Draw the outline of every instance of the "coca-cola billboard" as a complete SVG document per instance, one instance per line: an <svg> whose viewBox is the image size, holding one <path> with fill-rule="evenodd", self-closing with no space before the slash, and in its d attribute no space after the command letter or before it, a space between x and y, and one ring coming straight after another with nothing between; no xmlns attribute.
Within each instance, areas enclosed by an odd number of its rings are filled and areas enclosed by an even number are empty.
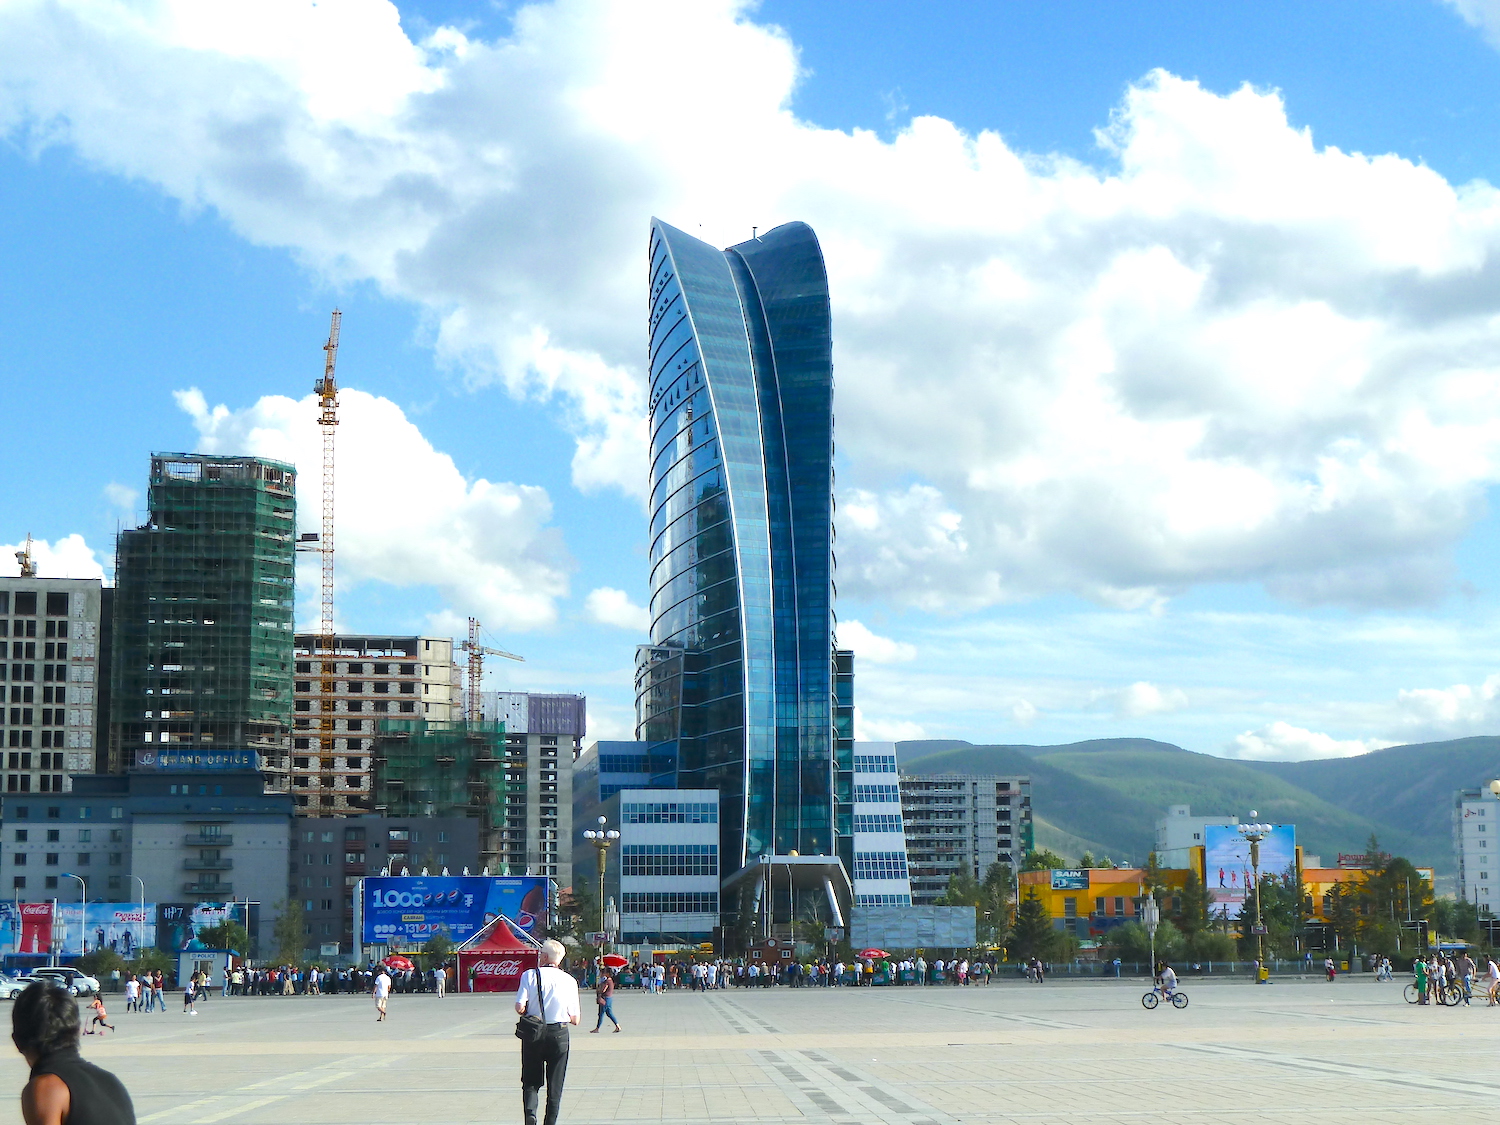
<svg viewBox="0 0 1500 1125"><path fill-rule="evenodd" d="M521 975L538 965L536 951L460 954L462 970L468 980L468 990L478 992L513 992L519 987Z"/></svg>

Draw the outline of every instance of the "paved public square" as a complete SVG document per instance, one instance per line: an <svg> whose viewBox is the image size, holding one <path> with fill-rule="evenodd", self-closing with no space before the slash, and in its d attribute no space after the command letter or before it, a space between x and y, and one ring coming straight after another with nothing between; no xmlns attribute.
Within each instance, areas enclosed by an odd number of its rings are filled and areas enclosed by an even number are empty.
<svg viewBox="0 0 1500 1125"><path fill-rule="evenodd" d="M1139 981L1007 983L984 988L815 989L616 996L624 1034L575 1032L563 1119L578 1123L719 1122L944 1125L955 1122L1301 1122L1314 1118L1322 1125L1443 1122L1499 1112L1500 1008L1419 1008L1402 1002L1401 985L1357 977L1327 982L1187 981L1190 1008L1144 1010ZM119 1073L131 1090L141 1123L204 1125L509 1122L520 1120L514 1015L506 998L395 996L388 1023L376 1024L372 1001L358 997L211 999L196 1016L126 1014L118 997L110 1005L119 1035L84 1041L84 1055ZM7 1099L25 1082L22 1060L11 1054L2 1065ZM13 1100L1 1120L20 1119Z"/></svg>

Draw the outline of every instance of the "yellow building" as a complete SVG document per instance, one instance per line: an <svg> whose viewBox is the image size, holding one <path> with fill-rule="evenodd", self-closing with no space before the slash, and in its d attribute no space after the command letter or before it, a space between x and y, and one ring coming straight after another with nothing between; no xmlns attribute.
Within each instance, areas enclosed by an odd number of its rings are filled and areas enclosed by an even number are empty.
<svg viewBox="0 0 1500 1125"><path fill-rule="evenodd" d="M1081 939L1098 938L1114 927L1137 919L1141 901L1145 894L1145 868L1064 869L1024 872L1019 875L1019 897L1021 901L1034 897L1041 901L1053 919ZM1186 869L1165 869L1158 872L1169 888L1164 907L1170 910L1180 907L1180 902L1172 901L1181 891L1190 872ZM1201 871L1201 857L1197 863Z"/></svg>

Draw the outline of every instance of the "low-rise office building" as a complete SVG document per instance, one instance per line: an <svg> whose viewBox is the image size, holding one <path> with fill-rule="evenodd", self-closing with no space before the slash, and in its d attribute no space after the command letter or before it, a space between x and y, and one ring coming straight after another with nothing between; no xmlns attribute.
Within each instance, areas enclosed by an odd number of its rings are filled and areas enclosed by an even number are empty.
<svg viewBox="0 0 1500 1125"><path fill-rule="evenodd" d="M912 896L895 743L858 742L853 757L853 814L854 868L852 876L855 907L912 906Z"/></svg>
<svg viewBox="0 0 1500 1125"><path fill-rule="evenodd" d="M353 954L353 894L359 881L368 875L418 873L480 874L479 820L468 817L382 817L374 815L338 820L322 817L298 817L294 822L288 860L287 899L302 902L307 949L323 957Z"/></svg>
<svg viewBox="0 0 1500 1125"><path fill-rule="evenodd" d="M250 752L243 752L248 769L198 772L136 771L121 775L78 775L67 793L7 795L0 813L3 835L0 875L9 894L20 902L78 895L80 878L91 901L179 903L240 901L259 905L258 949L270 950L277 905L285 896L292 807L289 795L266 793Z"/></svg>
<svg viewBox="0 0 1500 1125"><path fill-rule="evenodd" d="M1159 866L1171 868L1186 868L1190 866L1193 849L1204 846L1206 841L1206 829L1210 826L1233 826L1239 823L1238 816L1194 817L1188 804L1168 806L1164 816L1156 820L1155 851Z"/></svg>
<svg viewBox="0 0 1500 1125"><path fill-rule="evenodd" d="M1486 787L1456 791L1451 815L1459 897L1495 914L1500 912L1500 841L1500 799Z"/></svg>

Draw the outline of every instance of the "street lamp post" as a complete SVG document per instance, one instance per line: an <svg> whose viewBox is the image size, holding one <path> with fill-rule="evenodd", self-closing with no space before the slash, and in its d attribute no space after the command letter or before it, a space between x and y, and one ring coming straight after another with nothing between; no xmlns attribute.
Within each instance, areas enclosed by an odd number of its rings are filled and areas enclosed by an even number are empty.
<svg viewBox="0 0 1500 1125"><path fill-rule="evenodd" d="M1156 964L1154 953L1154 938L1160 922L1160 913L1159 906L1155 899L1154 893L1148 891L1142 906L1142 918L1147 931L1150 949L1151 972L1154 981Z"/></svg>
<svg viewBox="0 0 1500 1125"><path fill-rule="evenodd" d="M140 951L144 945L145 905L145 891L144 882L141 877L133 875L129 877L140 885L140 903L141 911L138 929L137 948L137 957L141 956Z"/></svg>
<svg viewBox="0 0 1500 1125"><path fill-rule="evenodd" d="M618 831L606 829L606 817L601 815L597 821L599 828L595 830L586 830L582 835L596 847L598 859L598 903L600 932L605 935L604 940L607 944L609 932L606 925L605 880L608 848L621 837Z"/></svg>
<svg viewBox="0 0 1500 1125"><path fill-rule="evenodd" d="M86 908L86 882L83 877L70 873L61 873L65 877L76 879L80 884L80 902L81 906L80 931L80 947L81 953L86 953L86 936L87 931Z"/></svg>
<svg viewBox="0 0 1500 1125"><path fill-rule="evenodd" d="M1264 965L1264 942L1265 928L1263 923L1261 903L1261 885L1258 869L1261 842L1273 831L1273 825L1253 822L1236 826L1239 832L1250 844L1250 856L1255 886L1253 931L1256 938L1257 984L1263 979ZM1253 809L1249 815L1253 818L1258 815Z"/></svg>

